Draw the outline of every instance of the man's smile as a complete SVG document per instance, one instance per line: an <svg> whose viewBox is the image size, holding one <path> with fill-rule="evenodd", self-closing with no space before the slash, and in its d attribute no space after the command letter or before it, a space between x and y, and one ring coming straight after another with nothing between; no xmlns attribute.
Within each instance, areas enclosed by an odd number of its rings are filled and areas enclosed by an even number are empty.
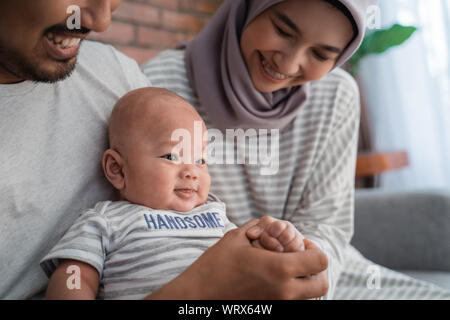
<svg viewBox="0 0 450 320"><path fill-rule="evenodd" d="M74 57L77 53L80 46L81 41L86 38L87 34L77 33L65 33L47 32L44 37L45 47L50 56L56 60L66 60Z"/></svg>

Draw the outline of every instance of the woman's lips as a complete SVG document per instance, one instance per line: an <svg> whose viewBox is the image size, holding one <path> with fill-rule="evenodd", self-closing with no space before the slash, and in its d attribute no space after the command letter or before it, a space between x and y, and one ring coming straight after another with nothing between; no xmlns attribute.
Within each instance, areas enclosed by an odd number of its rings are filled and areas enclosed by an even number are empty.
<svg viewBox="0 0 450 320"><path fill-rule="evenodd" d="M284 76L286 77L282 79L276 78L271 75L267 72L263 62L265 59L263 55L259 52L258 53L259 59L258 63L261 74L269 81L277 84L285 82L291 79L292 77L288 76ZM277 73L274 69L272 73ZM270 65L268 64L270 63L266 62L266 65ZM268 68L269 68L273 69L269 66Z"/></svg>

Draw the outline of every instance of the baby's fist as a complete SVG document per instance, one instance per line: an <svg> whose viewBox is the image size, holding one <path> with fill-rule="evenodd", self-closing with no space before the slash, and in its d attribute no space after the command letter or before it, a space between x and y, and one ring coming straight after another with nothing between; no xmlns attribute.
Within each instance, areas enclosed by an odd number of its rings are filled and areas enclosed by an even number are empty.
<svg viewBox="0 0 450 320"><path fill-rule="evenodd" d="M251 240L255 240L252 243L254 246L264 248L268 250L283 252L292 252L304 250L303 235L288 221L279 220L268 216L261 218L259 223L255 226L247 231L247 235Z"/></svg>

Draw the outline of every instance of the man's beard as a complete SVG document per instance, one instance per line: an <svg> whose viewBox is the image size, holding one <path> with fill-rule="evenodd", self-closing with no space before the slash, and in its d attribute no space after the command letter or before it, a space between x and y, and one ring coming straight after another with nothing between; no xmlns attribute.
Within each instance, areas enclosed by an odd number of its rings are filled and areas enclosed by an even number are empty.
<svg viewBox="0 0 450 320"><path fill-rule="evenodd" d="M6 49L0 45L0 66L5 70L19 79L48 83L54 83L65 79L70 76L74 69L76 64L76 56L65 61L55 61L56 66L52 71L46 70L40 66L39 58L35 56L28 60L19 53Z"/></svg>

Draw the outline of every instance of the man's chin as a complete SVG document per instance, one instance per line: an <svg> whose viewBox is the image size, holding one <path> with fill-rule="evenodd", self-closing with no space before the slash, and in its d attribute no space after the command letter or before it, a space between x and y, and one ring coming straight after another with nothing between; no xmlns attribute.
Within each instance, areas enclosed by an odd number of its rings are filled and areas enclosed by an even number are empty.
<svg viewBox="0 0 450 320"><path fill-rule="evenodd" d="M76 56L66 61L56 61L52 62L50 66L46 68L41 67L39 70L28 70L28 74L27 79L35 82L54 83L67 79L73 72L75 68L76 64Z"/></svg>
<svg viewBox="0 0 450 320"><path fill-rule="evenodd" d="M37 60L37 59L30 61L16 56L2 61L9 61L9 64L2 64L2 68L17 79L46 83L53 83L64 80L70 76L75 68L76 64L76 56L64 61L48 60Z"/></svg>

